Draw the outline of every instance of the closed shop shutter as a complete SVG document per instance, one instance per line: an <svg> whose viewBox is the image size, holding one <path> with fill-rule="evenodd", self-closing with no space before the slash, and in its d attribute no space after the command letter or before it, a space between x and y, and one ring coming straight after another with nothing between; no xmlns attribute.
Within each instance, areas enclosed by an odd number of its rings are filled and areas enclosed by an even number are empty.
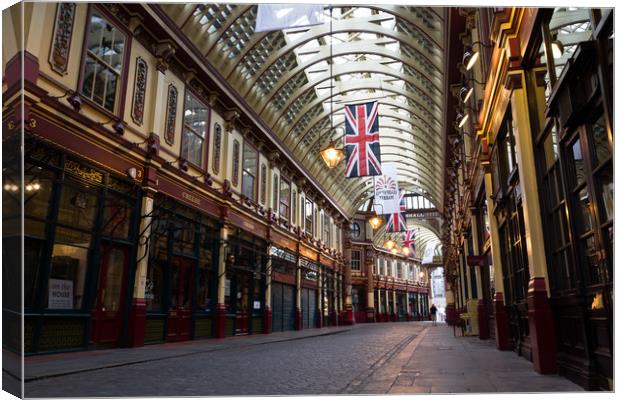
<svg viewBox="0 0 620 400"><path fill-rule="evenodd" d="M312 328L316 327L317 311L317 291L312 289L309 289L309 304L308 308L309 312L309 318L308 327Z"/></svg>
<svg viewBox="0 0 620 400"><path fill-rule="evenodd" d="M272 331L276 332L295 329L295 287L291 285L287 285L279 283L272 283Z"/></svg>
<svg viewBox="0 0 620 400"><path fill-rule="evenodd" d="M301 298L302 318L303 329L307 329L309 326L309 289L305 288L302 288L301 294Z"/></svg>
<svg viewBox="0 0 620 400"><path fill-rule="evenodd" d="M282 293L282 312L283 316L282 323L282 330L295 330L295 287L288 285L282 285L283 290Z"/></svg>
<svg viewBox="0 0 620 400"><path fill-rule="evenodd" d="M282 297L283 285L278 283L272 283L272 330L275 332L282 331L282 314L283 316L282 307Z"/></svg>

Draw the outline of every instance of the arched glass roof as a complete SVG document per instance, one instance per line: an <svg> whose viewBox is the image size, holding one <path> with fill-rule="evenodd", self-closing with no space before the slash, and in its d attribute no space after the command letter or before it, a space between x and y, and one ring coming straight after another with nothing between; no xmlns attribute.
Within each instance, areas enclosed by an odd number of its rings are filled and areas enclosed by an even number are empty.
<svg viewBox="0 0 620 400"><path fill-rule="evenodd" d="M442 8L389 5L360 7L339 5L324 9L324 24L309 27L267 32L254 32L257 6L250 4L162 4L161 6L208 60L246 101L342 207L352 215L358 207L371 193L372 178L345 179L343 162L333 170L326 169L318 151L331 140L342 136L344 129L344 104L377 99L379 108L382 162L398 163L400 188L423 191L434 204L443 205L443 115L442 106L445 90L444 75L444 12Z"/></svg>

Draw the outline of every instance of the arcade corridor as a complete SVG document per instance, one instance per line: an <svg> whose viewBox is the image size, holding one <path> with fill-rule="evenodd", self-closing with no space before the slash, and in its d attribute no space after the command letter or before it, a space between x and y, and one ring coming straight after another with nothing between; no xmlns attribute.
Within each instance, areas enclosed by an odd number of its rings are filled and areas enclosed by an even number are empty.
<svg viewBox="0 0 620 400"><path fill-rule="evenodd" d="M3 389L17 395L40 396L380 393L614 390L614 154L614 8L422 6L406 4L325 4L21 2L3 11L2 215ZM89 360L105 360L105 368L89 366Z"/></svg>

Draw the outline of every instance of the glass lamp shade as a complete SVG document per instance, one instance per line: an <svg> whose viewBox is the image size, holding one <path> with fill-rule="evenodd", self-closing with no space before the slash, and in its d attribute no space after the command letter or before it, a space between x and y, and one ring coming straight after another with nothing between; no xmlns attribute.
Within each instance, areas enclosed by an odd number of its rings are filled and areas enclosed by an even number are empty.
<svg viewBox="0 0 620 400"><path fill-rule="evenodd" d="M390 252L395 255L398 254L398 249L399 248L395 247L391 249Z"/></svg>
<svg viewBox="0 0 620 400"><path fill-rule="evenodd" d="M345 157L344 150L336 147L332 141L328 146L320 151L321 156L328 167L332 169Z"/></svg>
<svg viewBox="0 0 620 400"><path fill-rule="evenodd" d="M409 256L410 252L410 251L409 247L403 247L402 251L405 256Z"/></svg>
<svg viewBox="0 0 620 400"><path fill-rule="evenodd" d="M473 51L466 51L463 56L463 64L464 64L467 71L471 70L473 68L477 61L479 57L479 52L475 51L471 50Z"/></svg>
<svg viewBox="0 0 620 400"><path fill-rule="evenodd" d="M373 230L376 230L381 224L381 217L380 219L377 215L373 215L368 221Z"/></svg>
<svg viewBox="0 0 620 400"><path fill-rule="evenodd" d="M396 243L391 239L389 239L385 244L385 248L388 248L386 249L391 250L395 248Z"/></svg>

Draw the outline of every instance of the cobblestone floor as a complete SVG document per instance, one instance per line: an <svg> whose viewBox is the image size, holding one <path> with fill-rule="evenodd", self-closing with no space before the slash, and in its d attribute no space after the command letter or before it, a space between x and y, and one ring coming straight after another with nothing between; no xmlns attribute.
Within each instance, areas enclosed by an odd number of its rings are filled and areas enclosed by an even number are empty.
<svg viewBox="0 0 620 400"><path fill-rule="evenodd" d="M511 391L529 392L554 391L582 391L579 387L559 376L542 376L533 371L531 363L509 352L498 352L489 341L483 342L476 338L452 338L452 329L444 325L432 327L427 323L401 323L359 324L349 330L328 336L317 336L288 341L259 343L246 346L233 346L212 351L138 363L30 381L25 386L27 397L160 396L301 395L307 394L452 393ZM498 385L502 379L513 383L505 386Z"/></svg>

